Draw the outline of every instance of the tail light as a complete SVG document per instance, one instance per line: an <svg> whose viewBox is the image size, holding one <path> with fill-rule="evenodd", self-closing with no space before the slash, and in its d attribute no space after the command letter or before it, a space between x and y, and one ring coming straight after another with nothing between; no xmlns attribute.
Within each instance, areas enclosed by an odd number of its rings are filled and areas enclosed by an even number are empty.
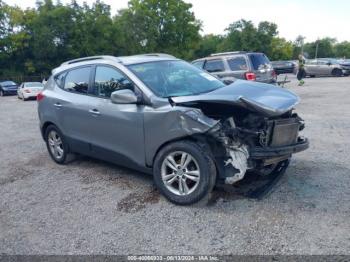
<svg viewBox="0 0 350 262"><path fill-rule="evenodd" d="M275 70L272 70L271 76L274 78L277 78L277 74Z"/></svg>
<svg viewBox="0 0 350 262"><path fill-rule="evenodd" d="M245 76L246 80L251 81L255 81L256 80L256 76L255 73L251 72L247 72L246 74L245 72Z"/></svg>
<svg viewBox="0 0 350 262"><path fill-rule="evenodd" d="M44 96L42 92L40 92L39 94L38 92L37 99L38 102L42 100L42 98L43 100L45 96Z"/></svg>

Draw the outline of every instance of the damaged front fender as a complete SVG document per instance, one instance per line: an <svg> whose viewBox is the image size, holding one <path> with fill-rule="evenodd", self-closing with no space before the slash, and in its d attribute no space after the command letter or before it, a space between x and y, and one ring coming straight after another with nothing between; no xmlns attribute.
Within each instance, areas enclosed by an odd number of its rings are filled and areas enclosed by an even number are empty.
<svg viewBox="0 0 350 262"><path fill-rule="evenodd" d="M220 125L219 121L208 117L203 114L200 109L184 107L170 107L166 106L165 108L160 108L156 110L145 111L144 118L145 149L146 163L149 167L153 164L153 160L157 152L161 146L170 141L172 141L197 134L203 134Z"/></svg>

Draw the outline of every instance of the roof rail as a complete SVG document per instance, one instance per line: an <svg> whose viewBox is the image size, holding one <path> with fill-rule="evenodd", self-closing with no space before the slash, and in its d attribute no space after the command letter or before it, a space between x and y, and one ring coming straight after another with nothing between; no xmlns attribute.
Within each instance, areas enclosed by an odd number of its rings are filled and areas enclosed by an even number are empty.
<svg viewBox="0 0 350 262"><path fill-rule="evenodd" d="M101 55L103 56L93 56L80 58L67 61L61 64L61 66L66 65L82 62L96 60L102 59L109 60L113 61L120 62L120 58L119 60L117 57L105 55Z"/></svg>
<svg viewBox="0 0 350 262"><path fill-rule="evenodd" d="M148 53L144 54L139 54L134 56L149 56L162 57L173 58L177 58L173 56L168 54L162 53Z"/></svg>
<svg viewBox="0 0 350 262"><path fill-rule="evenodd" d="M230 51L232 52L228 52L216 53L209 55L212 56L221 56L225 55L238 54L244 54L248 52L244 51Z"/></svg>

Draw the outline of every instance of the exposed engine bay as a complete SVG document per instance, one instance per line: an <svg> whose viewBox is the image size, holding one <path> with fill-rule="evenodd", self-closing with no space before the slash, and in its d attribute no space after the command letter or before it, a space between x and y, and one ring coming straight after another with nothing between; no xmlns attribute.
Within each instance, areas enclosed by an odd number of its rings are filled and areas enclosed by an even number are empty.
<svg viewBox="0 0 350 262"><path fill-rule="evenodd" d="M291 110L279 116L267 116L248 110L244 108L234 107L230 105L199 103L193 103L191 106L199 109L207 117L213 120L218 120L217 124L209 130L207 140L215 157L220 176L225 184L233 184L243 179L247 171L250 170L266 175L274 171L278 164L282 162L290 159L292 154L306 149L309 146L307 140L299 136L299 132L304 129L304 121L295 113Z"/></svg>

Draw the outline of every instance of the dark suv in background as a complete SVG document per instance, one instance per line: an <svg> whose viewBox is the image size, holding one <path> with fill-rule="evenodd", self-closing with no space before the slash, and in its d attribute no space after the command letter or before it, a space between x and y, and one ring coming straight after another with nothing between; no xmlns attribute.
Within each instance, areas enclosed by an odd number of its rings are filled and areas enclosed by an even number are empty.
<svg viewBox="0 0 350 262"><path fill-rule="evenodd" d="M270 61L267 56L263 53L239 51L235 52L217 53L205 58L198 59L192 62L192 64L199 68L203 69L219 78L227 84L232 83L236 79L241 79L254 81L266 83L276 83L276 75Z"/></svg>

